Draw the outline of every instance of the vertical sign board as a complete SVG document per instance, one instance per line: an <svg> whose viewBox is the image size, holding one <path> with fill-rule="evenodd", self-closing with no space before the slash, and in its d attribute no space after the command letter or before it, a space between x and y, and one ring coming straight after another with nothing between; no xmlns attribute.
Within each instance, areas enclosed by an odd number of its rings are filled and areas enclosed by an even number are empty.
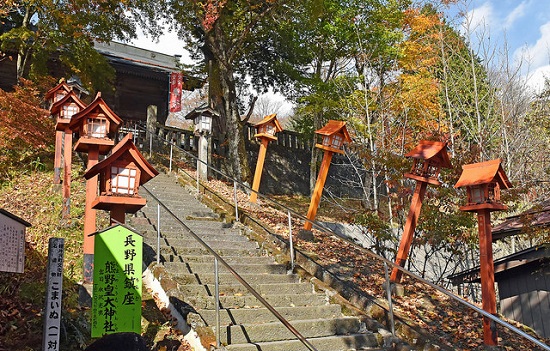
<svg viewBox="0 0 550 351"><path fill-rule="evenodd" d="M138 234L121 225L116 225L95 234L95 244L92 309L92 337L100 337L104 335L120 332L134 332L139 334L141 330L141 297L142 275L142 237Z"/></svg>
<svg viewBox="0 0 550 351"><path fill-rule="evenodd" d="M25 239L25 229L31 225L29 223L7 211L0 209L0 271L16 273L23 273L24 269Z"/></svg>
<svg viewBox="0 0 550 351"><path fill-rule="evenodd" d="M56 351L60 350L59 346L61 313L63 271L64 249L64 238L49 238L48 256L46 297L43 334L43 351L51 350Z"/></svg>
<svg viewBox="0 0 550 351"><path fill-rule="evenodd" d="M169 112L178 112L182 110L181 102L182 96L183 78L183 74L180 72L172 72L170 75L170 87L169 108Z"/></svg>

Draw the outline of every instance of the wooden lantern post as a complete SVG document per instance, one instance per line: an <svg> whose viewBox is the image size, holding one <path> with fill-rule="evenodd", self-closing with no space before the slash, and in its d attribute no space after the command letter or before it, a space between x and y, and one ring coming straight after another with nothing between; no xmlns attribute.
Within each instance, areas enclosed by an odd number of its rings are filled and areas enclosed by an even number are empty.
<svg viewBox="0 0 550 351"><path fill-rule="evenodd" d="M316 144L315 146L325 151L324 154L320 169L319 168L318 176L308 211L307 216L308 221L305 222L303 229L307 231L311 230L312 226L312 221L315 219L321 197L333 154L336 153L343 154L344 152L343 147L345 142L350 142L351 139L346 128L346 122L342 121L330 120L324 127L314 132L322 136L322 144Z"/></svg>
<svg viewBox="0 0 550 351"><path fill-rule="evenodd" d="M194 109L184 117L194 121L195 126L194 133L199 137L198 142L198 149L197 172L199 179L206 181L208 176L208 137L212 132L214 119L219 117L219 113L206 104L202 104L202 105Z"/></svg>
<svg viewBox="0 0 550 351"><path fill-rule="evenodd" d="M98 93L95 99L86 108L74 115L69 126L71 130L79 135L79 138L75 144L74 149L79 152L84 152L88 153L88 158L87 169L91 168L98 163L100 154L104 155L108 153L114 145L114 140L115 134L122 122L122 121L109 107L101 97L101 93ZM84 231L84 242L83 246L84 254L84 282L90 282L93 278L93 269L94 237L89 235L96 232L96 213L92 206L92 201L97 197L97 178L93 179L88 179L86 183L86 197Z"/></svg>
<svg viewBox="0 0 550 351"><path fill-rule="evenodd" d="M61 157L62 153L63 137L64 129L60 130L56 128L55 143L54 166L54 184L61 184L61 176L60 172L61 168ZM60 83L51 89L46 92L45 98L49 103L50 114L53 116L54 114L52 110L53 105L67 95L70 89L63 78Z"/></svg>
<svg viewBox="0 0 550 351"><path fill-rule="evenodd" d="M54 184L59 184L59 166L61 162L62 146L64 144L63 152L64 167L63 186L62 190L63 202L62 214L63 218L70 218L70 191L71 179L72 157L72 132L69 126L73 115L85 108L85 104L79 99L75 92L71 90L59 100L53 104L50 110L51 115L56 118L56 132L55 155L54 161L55 169ZM62 141L64 135L64 143Z"/></svg>
<svg viewBox="0 0 550 351"><path fill-rule="evenodd" d="M413 158L413 165L410 172L404 174L404 177L411 179L416 180L416 185L400 244L396 258L396 265L404 267L406 261L410 250L421 209L423 199L425 195L428 184L439 185L441 184L438 179L441 167L451 168L449 157L446 150L447 142L428 141L422 140L414 149L404 156ZM398 268L393 268L390 280L395 283L401 282L402 273Z"/></svg>
<svg viewBox="0 0 550 351"><path fill-rule="evenodd" d="M506 205L502 204L500 197L500 189L510 189L512 186L502 168L500 159L465 165L461 175L454 188L466 187L467 193L467 204L460 207L460 211L477 212L480 247L480 274L482 290L482 307L484 311L496 315L496 298L494 282L494 267L492 247L492 236L490 212L508 209ZM483 321L484 343L489 346L498 345L496 324L484 316Z"/></svg>
<svg viewBox="0 0 550 351"><path fill-rule="evenodd" d="M92 201L92 207L97 210L105 210L110 211L111 225L120 224L125 224L125 213L135 213L146 204L146 199L140 196L138 192L139 186L144 184L158 174L158 171L151 166L139 151L132 141L133 137L132 133L129 133L113 148L111 154L103 160L87 170L84 177L88 180L96 179L99 174L99 193Z"/></svg>
<svg viewBox="0 0 550 351"><path fill-rule="evenodd" d="M257 203L257 192L258 194L267 148L269 142L273 140L277 140L276 133L283 130L275 115L277 114L272 114L264 117L264 119L255 125L256 126L258 133L254 136L260 140L260 147L253 181L252 190L249 201L252 203Z"/></svg>
<svg viewBox="0 0 550 351"><path fill-rule="evenodd" d="M60 83L45 93L45 98L49 103L50 114L55 117L59 112L55 111L52 111L53 106L72 91L75 97L79 99L82 95L86 95L89 93L81 86L80 79L73 77L66 82L65 79L61 79ZM54 184L61 184L61 173L60 175L62 153L63 137L64 129L58 129L56 125L55 151L54 158ZM72 148L71 144L70 148Z"/></svg>

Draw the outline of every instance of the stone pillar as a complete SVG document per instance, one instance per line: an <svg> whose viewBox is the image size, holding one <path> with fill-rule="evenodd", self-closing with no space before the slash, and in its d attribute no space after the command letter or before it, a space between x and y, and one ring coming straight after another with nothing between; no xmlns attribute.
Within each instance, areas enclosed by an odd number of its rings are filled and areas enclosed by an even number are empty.
<svg viewBox="0 0 550 351"><path fill-rule="evenodd" d="M147 108L147 114L146 139L150 141L151 134L155 134L156 130L157 118L157 106L155 105L149 105Z"/></svg>

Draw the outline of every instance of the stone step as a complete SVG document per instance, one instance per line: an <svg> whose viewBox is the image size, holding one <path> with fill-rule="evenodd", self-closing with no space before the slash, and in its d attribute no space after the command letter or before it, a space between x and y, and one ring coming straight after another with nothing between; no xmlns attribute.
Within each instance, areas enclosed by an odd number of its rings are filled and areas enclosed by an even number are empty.
<svg viewBox="0 0 550 351"><path fill-rule="evenodd" d="M200 247L180 247L176 248L168 247L161 247L161 255L165 256L170 255L173 257L167 261L171 262L176 261L175 257L179 255L185 256L190 255L203 255L212 257L210 253L206 248ZM221 248L213 250L221 256L241 256L245 257L252 256L262 256L264 250L258 249L229 248L228 248ZM156 247L156 244L152 247Z"/></svg>
<svg viewBox="0 0 550 351"><path fill-rule="evenodd" d="M252 287L261 295L266 295L274 292L275 291L279 294L309 294L313 293L313 286L309 283L280 283L276 284L256 284ZM215 287L214 284L185 284L178 287L179 292L184 296L203 295L214 296ZM239 296L248 295L251 293L241 284L237 283L235 284L227 284L219 285L220 296Z"/></svg>
<svg viewBox="0 0 550 351"><path fill-rule="evenodd" d="M224 344L239 344L253 342L263 342L287 340L295 340L296 336L289 331L280 321L268 323L258 324L249 324L231 325L221 329L220 334L220 341ZM296 320L291 324L306 338L316 338L337 335L354 334L359 332L361 321L356 317L338 317L340 318L326 319Z"/></svg>
<svg viewBox="0 0 550 351"><path fill-rule="evenodd" d="M258 284L268 284L291 283L296 283L300 282L298 276L294 274L266 274L268 273L261 274L246 273L242 274L239 274L245 281L251 285ZM181 284L214 284L215 280L214 273L206 273L196 274L177 271L173 272L173 278ZM219 284L226 284L230 285L237 284L238 282L233 274L229 273L219 273Z"/></svg>
<svg viewBox="0 0 550 351"><path fill-rule="evenodd" d="M276 307L316 306L321 306L328 305L327 299L324 294L280 294L282 295L273 294L262 296L271 306ZM230 308L239 309L241 308L256 309L265 307L252 295L245 295L241 296L220 296L220 308ZM194 307L197 311L204 310L215 310L215 300L213 296L184 296L178 291L173 291L171 295Z"/></svg>
<svg viewBox="0 0 550 351"><path fill-rule="evenodd" d="M309 338L308 341L319 351L355 350L374 351L392 350L389 348L380 348L377 338L373 333L367 332L367 333L344 335L329 336L316 338ZM300 340L285 340L283 341L259 342L227 345L225 350L232 351L303 351L308 349Z"/></svg>
<svg viewBox="0 0 550 351"><path fill-rule="evenodd" d="M240 309L220 309L220 325L224 326L245 324L259 324L264 323L279 322L278 318L266 308L261 308L249 309L244 308ZM289 321L309 319L328 319L342 317L341 306L334 304L330 305L314 306L280 307L275 309L284 317L283 318ZM216 320L216 310L202 310L198 311L203 321L210 326L215 326Z"/></svg>
<svg viewBox="0 0 550 351"><path fill-rule="evenodd" d="M286 265L278 264L251 264L246 263L242 264L229 264L238 274L262 274L266 273L273 274L284 274L288 271ZM198 273L198 274L214 272L214 262L205 263L203 262L170 262L165 264L165 267L171 270L181 271L188 270L193 273ZM223 264L219 263L218 266L218 271L221 273L229 273L229 271Z"/></svg>
<svg viewBox="0 0 550 351"><path fill-rule="evenodd" d="M214 231L205 232L194 230L193 231L198 237L207 242L211 241L218 242L251 242L248 238L238 234L238 233L235 234L230 232L224 233L223 232L219 233ZM186 232L171 233L167 233L161 230L161 237L162 237L171 242L181 240L183 241L188 240L195 240L193 236ZM157 233L155 231L154 236L156 237ZM148 235L151 233L147 233Z"/></svg>
<svg viewBox="0 0 550 351"><path fill-rule="evenodd" d="M259 248L257 242L247 241L231 241L227 240L223 241L216 240L212 240L208 238L201 238L208 246L215 250L220 249L232 249L251 250L255 250ZM204 246L198 241L194 238L178 239L165 239L161 239L164 245L170 246L176 249L183 248L200 248Z"/></svg>
<svg viewBox="0 0 550 351"><path fill-rule="evenodd" d="M246 263L255 264L268 264L275 263L274 257L266 256L249 256L245 257L241 256L223 256L223 260L230 264L242 264ZM179 256L180 260L169 262L163 263L167 266L172 264L189 263L211 263L215 260L213 256L194 255L188 255L184 256Z"/></svg>

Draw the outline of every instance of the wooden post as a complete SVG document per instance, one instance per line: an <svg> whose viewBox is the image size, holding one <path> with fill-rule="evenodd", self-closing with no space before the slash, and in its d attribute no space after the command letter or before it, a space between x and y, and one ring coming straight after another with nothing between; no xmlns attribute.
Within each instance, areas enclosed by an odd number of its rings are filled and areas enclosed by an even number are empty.
<svg viewBox="0 0 550 351"><path fill-rule="evenodd" d="M63 198L62 201L62 218L66 219L70 219L70 194L71 178L72 156L72 131L68 127L65 131L64 140L64 177L62 191Z"/></svg>
<svg viewBox="0 0 550 351"><path fill-rule="evenodd" d="M249 200L252 204L257 202L257 193L259 190L260 182L263 170L263 167L265 159L268 143L269 145L269 138L261 138L261 142L256 166L253 183L252 188L252 192Z"/></svg>
<svg viewBox="0 0 550 351"><path fill-rule="evenodd" d="M54 184L56 185L61 184L61 157L62 153L63 135L63 131L58 130L56 132L55 139L55 143L54 166Z"/></svg>
<svg viewBox="0 0 550 351"><path fill-rule="evenodd" d="M89 235L96 232L96 218L97 214L95 209L92 208L92 203L97 196L98 182L98 175L86 180L86 197L85 212L83 249L84 255L84 268L83 279L85 283L91 283L93 280L93 268L94 246L94 236ZM99 145L94 145L89 147L88 156L88 162L87 169L89 169L98 163L99 159Z"/></svg>
<svg viewBox="0 0 550 351"><path fill-rule="evenodd" d="M307 217L310 221L306 221L304 225L304 230L311 230L312 226L311 221L315 219L319 204L328 173L333 153L332 151L325 150L325 151L314 190L309 208L308 210Z"/></svg>
<svg viewBox="0 0 550 351"><path fill-rule="evenodd" d="M124 224L125 222L125 208L122 204L118 206L113 206L110 211L110 224L113 225L120 224Z"/></svg>
<svg viewBox="0 0 550 351"><path fill-rule="evenodd" d="M479 238L480 236L480 273L482 292L482 306L483 310L494 315L496 312L496 296L494 282L494 267L492 247L492 238L490 212L487 208L477 211ZM498 345L496 323L487 317L483 317L484 344L489 345Z"/></svg>
<svg viewBox="0 0 550 351"><path fill-rule="evenodd" d="M396 264L404 268L404 266L408 256L414 235L415 230L420 214L423 199L425 195L427 187L427 182L417 181L414 194L413 195L403 234L397 254L396 260ZM390 280L393 282L398 283L401 281L402 273L399 269L393 268Z"/></svg>

